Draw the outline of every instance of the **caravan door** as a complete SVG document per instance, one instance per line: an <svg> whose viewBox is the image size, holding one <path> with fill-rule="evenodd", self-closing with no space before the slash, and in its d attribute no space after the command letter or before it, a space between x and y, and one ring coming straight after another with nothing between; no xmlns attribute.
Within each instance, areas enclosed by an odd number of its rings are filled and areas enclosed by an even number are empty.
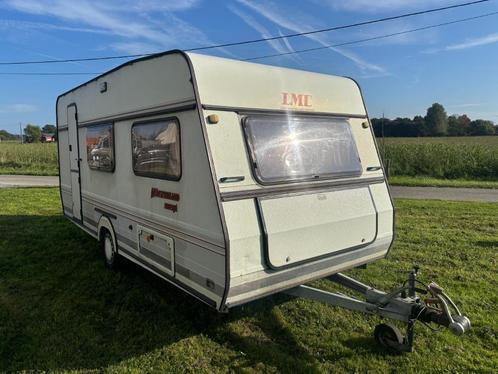
<svg viewBox="0 0 498 374"><path fill-rule="evenodd" d="M82 220L81 203L80 168L79 141L77 123L77 108L75 104L72 104L67 107L67 118L69 141L70 168L71 180L72 204L73 219L80 221Z"/></svg>

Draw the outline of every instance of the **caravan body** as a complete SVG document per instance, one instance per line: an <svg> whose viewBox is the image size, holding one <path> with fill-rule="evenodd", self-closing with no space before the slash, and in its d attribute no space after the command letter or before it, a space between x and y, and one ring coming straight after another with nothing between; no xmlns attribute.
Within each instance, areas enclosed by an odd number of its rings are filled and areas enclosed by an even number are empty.
<svg viewBox="0 0 498 374"><path fill-rule="evenodd" d="M140 265L221 311L234 306L385 257L393 240L393 206L360 90L352 79L173 51L128 62L60 96L57 101L57 116L61 195L65 216L95 237L100 239L107 231L118 254Z"/></svg>

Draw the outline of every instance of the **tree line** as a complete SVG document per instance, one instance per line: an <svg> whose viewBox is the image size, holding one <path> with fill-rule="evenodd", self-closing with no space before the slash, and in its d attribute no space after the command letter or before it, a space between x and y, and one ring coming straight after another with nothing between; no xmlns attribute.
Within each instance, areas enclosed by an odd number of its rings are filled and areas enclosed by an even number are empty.
<svg viewBox="0 0 498 374"><path fill-rule="evenodd" d="M26 138L32 139L33 142L37 142L41 141L42 134L49 134L56 135L56 126L49 124L47 124L42 127L35 125L29 124L24 127L23 132ZM5 130L0 130L0 140L19 140L20 138L18 134L12 134Z"/></svg>
<svg viewBox="0 0 498 374"><path fill-rule="evenodd" d="M372 126L377 137L413 137L436 136L475 136L498 135L498 127L491 121L481 119L471 120L466 114L448 116L443 106L437 102L428 108L425 116L416 116L412 119L399 117L393 120L384 118L375 118L371 119Z"/></svg>

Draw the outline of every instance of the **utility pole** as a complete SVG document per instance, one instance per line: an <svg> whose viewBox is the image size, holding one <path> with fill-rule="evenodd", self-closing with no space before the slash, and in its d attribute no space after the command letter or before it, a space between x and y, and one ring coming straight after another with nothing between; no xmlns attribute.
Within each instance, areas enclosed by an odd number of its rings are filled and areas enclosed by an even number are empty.
<svg viewBox="0 0 498 374"><path fill-rule="evenodd" d="M382 137L382 141L383 151L385 148L385 143L384 126L384 110L382 114L381 129Z"/></svg>
<svg viewBox="0 0 498 374"><path fill-rule="evenodd" d="M23 143L23 138L22 129L22 125L20 121L19 123L20 135L20 140L22 145Z"/></svg>
<svg viewBox="0 0 498 374"><path fill-rule="evenodd" d="M385 138L384 127L384 122L385 117L384 112L383 110L381 124L382 145L382 153L381 158L382 156L382 161L384 164L384 168L386 171L387 177L389 177L389 171L390 167L389 162L386 158Z"/></svg>

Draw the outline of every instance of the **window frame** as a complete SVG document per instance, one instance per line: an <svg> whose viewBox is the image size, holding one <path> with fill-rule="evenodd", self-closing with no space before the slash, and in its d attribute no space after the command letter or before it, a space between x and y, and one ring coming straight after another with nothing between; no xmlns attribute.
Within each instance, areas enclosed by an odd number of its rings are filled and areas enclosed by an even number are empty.
<svg viewBox="0 0 498 374"><path fill-rule="evenodd" d="M87 155L86 159L89 169L98 171L102 172L115 173L116 163L115 140L115 133L114 129L115 127L115 123L113 122L102 122L104 123L99 123L93 124L86 126L85 141L85 148ZM88 158L88 150L87 143L88 129L90 129L95 127L99 127L102 126L111 126L112 144L112 154L113 158L112 162L113 166L112 169L105 169L97 167L93 167L89 165Z"/></svg>
<svg viewBox="0 0 498 374"><path fill-rule="evenodd" d="M132 168L134 175L144 177L155 179L173 181L180 181L182 177L183 173L183 161L182 146L181 125L178 117L174 116L167 117L157 118L146 120L134 121L130 129L131 160L132 164ZM178 177L174 176L166 175L161 175L156 173L150 172L143 172L135 170L134 158L133 143L133 130L136 126L140 126L157 123L158 122L168 122L172 121L176 123L178 130L179 156L179 160L180 172Z"/></svg>
<svg viewBox="0 0 498 374"><path fill-rule="evenodd" d="M272 117L285 117L285 114L277 113L248 113L242 115L241 122L243 131L244 141L249 158L252 174L257 183L263 186L267 186L285 184L293 184L307 182L317 182L329 180L335 180L343 178L355 178L360 177L363 173L363 165L359 154L359 150L351 128L351 125L346 117L315 115L295 114L294 117L309 119L317 118L321 119L344 120L350 128L353 142L359 158L360 170L357 172L339 173L325 174L319 178L305 176L305 177L273 181L265 181L260 175L254 150L248 127L248 120L251 118L274 116Z"/></svg>

